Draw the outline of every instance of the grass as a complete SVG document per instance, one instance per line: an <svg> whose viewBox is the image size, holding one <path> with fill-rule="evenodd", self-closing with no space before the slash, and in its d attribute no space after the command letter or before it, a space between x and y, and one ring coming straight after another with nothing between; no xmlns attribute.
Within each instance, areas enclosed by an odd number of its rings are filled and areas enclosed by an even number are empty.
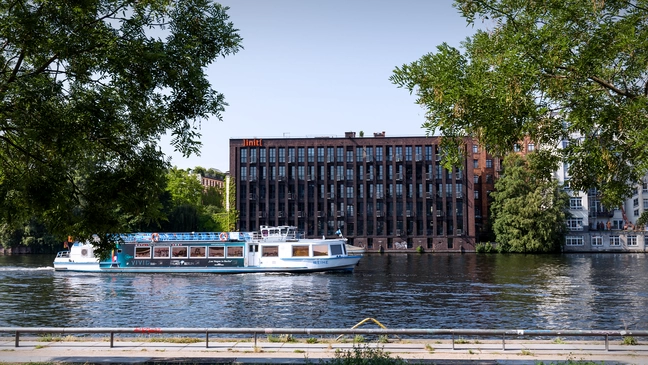
<svg viewBox="0 0 648 365"><path fill-rule="evenodd" d="M364 343L366 341L364 336L360 335L355 335L354 339L354 343Z"/></svg>
<svg viewBox="0 0 648 365"><path fill-rule="evenodd" d="M313 344L318 343L318 339L313 337L306 339L306 343Z"/></svg>
<svg viewBox="0 0 648 365"><path fill-rule="evenodd" d="M137 339L139 341L145 342L164 343L179 343L183 344L190 343L194 343L205 342L205 339L186 337L152 337L148 338ZM211 338L210 341L211 343Z"/></svg>
<svg viewBox="0 0 648 365"><path fill-rule="evenodd" d="M622 344L625 345L638 345L638 341L632 336L625 336L624 335Z"/></svg>
<svg viewBox="0 0 648 365"><path fill-rule="evenodd" d="M435 350L436 349L429 344L426 344L425 346L426 350L430 353L434 353Z"/></svg>
<svg viewBox="0 0 648 365"><path fill-rule="evenodd" d="M455 344L468 344L471 342L463 338L460 338L455 340Z"/></svg>
<svg viewBox="0 0 648 365"><path fill-rule="evenodd" d="M552 340L552 343L557 344L565 344L566 342L561 337L557 337Z"/></svg>
<svg viewBox="0 0 648 365"><path fill-rule="evenodd" d="M56 336L52 334L44 334L46 335L42 335L38 336L38 341L41 342L74 342L83 341L83 339L70 335L64 337L60 336Z"/></svg>
<svg viewBox="0 0 648 365"><path fill-rule="evenodd" d="M531 351L524 349L522 351L521 349L520 355L525 356L534 356L534 355Z"/></svg>

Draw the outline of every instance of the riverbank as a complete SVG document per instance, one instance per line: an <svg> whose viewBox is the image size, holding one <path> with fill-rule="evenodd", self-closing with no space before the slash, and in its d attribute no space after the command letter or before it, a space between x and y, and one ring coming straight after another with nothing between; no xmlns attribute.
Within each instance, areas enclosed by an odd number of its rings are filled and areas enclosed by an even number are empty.
<svg viewBox="0 0 648 365"><path fill-rule="evenodd" d="M38 338L21 338L20 347L15 347L14 337L1 337L0 342L0 363L36 363L135 364L199 363L224 364L312 364L337 361L343 357L372 356L381 358L402 359L410 363L460 364L467 363L490 364L591 363L648 365L648 344L624 345L619 341L611 341L606 352L604 341L566 341L559 343L552 341L520 340L507 341L504 350L501 341L492 340L455 342L454 347L450 340L420 340L392 341L385 343L359 343L319 342L314 343L298 342L261 342L228 340L210 341L208 348L204 342L183 343L179 341L162 342L134 339L119 339L110 348L108 340L68 340L49 341Z"/></svg>

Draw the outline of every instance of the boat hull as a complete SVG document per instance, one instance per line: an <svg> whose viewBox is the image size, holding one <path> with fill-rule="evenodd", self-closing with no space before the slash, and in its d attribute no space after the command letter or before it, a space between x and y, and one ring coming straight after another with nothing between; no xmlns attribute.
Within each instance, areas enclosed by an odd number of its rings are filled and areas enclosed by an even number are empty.
<svg viewBox="0 0 648 365"><path fill-rule="evenodd" d="M362 256L347 256L349 257L334 259L328 259L329 263L325 265L302 262L293 263L289 266L261 267L257 266L237 267L205 267L176 265L172 266L160 266L102 267L99 262L92 263L74 262L54 262L54 268L56 271L79 272L102 273L203 273L226 274L255 273L301 273L324 272L349 272L354 270Z"/></svg>

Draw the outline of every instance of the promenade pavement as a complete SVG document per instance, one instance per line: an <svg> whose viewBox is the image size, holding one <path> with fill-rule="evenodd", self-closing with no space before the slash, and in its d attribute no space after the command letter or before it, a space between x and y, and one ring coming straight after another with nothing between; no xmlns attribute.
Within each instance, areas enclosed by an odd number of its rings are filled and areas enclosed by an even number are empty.
<svg viewBox="0 0 648 365"><path fill-rule="evenodd" d="M610 341L608 352L603 341L568 341L559 344L548 341L527 341L507 340L504 350L501 341L473 341L454 345L448 340L405 340L386 343L372 343L360 344L329 342L311 344L302 342L257 342L256 347L254 341L238 342L233 341L223 342L210 340L208 348L204 341L189 344L140 341L132 339L115 340L113 349L107 340L44 342L34 338L21 339L19 347L15 347L14 339L10 337L0 338L0 363L70 363L93 364L175 364L179 363L200 364L316 364L335 357L336 350L353 350L354 346L380 348L392 357L399 357L411 363L436 364L554 364L572 361L590 361L608 364L627 364L648 365L648 345L642 344L631 346L622 345L619 341Z"/></svg>

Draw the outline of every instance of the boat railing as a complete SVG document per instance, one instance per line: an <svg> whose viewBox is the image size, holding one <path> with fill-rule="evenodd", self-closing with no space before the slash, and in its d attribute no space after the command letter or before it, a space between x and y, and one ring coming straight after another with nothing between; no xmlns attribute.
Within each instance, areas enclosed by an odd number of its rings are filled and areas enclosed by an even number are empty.
<svg viewBox="0 0 648 365"><path fill-rule="evenodd" d="M70 256L70 251L59 251L56 257L59 258L69 258Z"/></svg>
<svg viewBox="0 0 648 365"><path fill-rule="evenodd" d="M166 232L164 233L134 233L120 234L119 237L125 242L143 242L147 241L152 242L189 241L228 241L233 240L237 241L242 240L249 240L251 237L251 233L247 232Z"/></svg>

